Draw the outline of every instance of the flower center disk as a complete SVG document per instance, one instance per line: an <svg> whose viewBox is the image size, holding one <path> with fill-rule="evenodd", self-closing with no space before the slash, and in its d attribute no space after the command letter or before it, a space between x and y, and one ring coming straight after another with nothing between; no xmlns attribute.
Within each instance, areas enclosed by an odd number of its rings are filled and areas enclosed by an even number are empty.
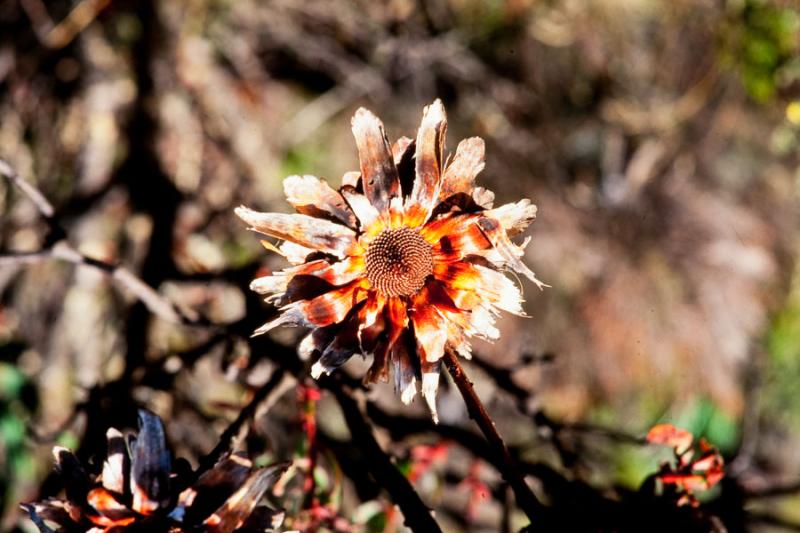
<svg viewBox="0 0 800 533"><path fill-rule="evenodd" d="M409 296L415 294L424 286L426 278L433 273L433 255L431 245L416 231L410 228L385 230L371 242L366 252L366 275L372 287L387 296Z"/></svg>

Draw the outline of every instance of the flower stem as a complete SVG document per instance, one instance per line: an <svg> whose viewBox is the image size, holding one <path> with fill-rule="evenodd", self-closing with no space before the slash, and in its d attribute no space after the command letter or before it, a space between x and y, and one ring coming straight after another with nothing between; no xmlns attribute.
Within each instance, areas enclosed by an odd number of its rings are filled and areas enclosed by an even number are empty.
<svg viewBox="0 0 800 533"><path fill-rule="evenodd" d="M497 430L495 423L477 395L471 382L461 366L456 354L451 349L445 349L444 361L465 402L470 416L476 423L486 438L490 446L490 450L499 458L498 464L502 466L501 473L506 482L511 486L518 504L532 522L541 517L545 509L544 505L538 500L523 478L517 465Z"/></svg>

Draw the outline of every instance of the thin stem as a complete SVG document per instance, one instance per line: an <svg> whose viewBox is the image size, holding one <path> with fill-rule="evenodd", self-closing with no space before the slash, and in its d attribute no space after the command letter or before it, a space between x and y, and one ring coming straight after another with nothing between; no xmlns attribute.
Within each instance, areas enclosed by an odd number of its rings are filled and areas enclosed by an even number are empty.
<svg viewBox="0 0 800 533"><path fill-rule="evenodd" d="M241 409L237 417L220 436L218 443L212 451L200 459L197 469L194 473L194 479L199 478L201 474L209 470L230 450L233 439L239 434L245 424L254 417L260 405L267 400L273 392L280 389L285 377L284 369L278 368L273 373L270 379L256 391L253 397L247 405Z"/></svg>
<svg viewBox="0 0 800 533"><path fill-rule="evenodd" d="M340 385L332 379L326 379L320 383L334 394L340 406L350 433L353 444L357 446L362 454L366 466L377 483L388 491L394 502L400 509L405 519L405 525L415 532L435 533L442 531L428 508L407 479L381 448L374 436L370 425L364 417L356 400Z"/></svg>
<svg viewBox="0 0 800 533"><path fill-rule="evenodd" d="M533 523L543 514L545 507L536 497L521 475L518 467L498 431L494 422L474 390L473 385L464 371L453 351L449 349L445 351L444 361L465 402L470 416L476 423L488 441L491 450L500 460L496 463L501 466L501 474L511 487L515 495L518 504Z"/></svg>

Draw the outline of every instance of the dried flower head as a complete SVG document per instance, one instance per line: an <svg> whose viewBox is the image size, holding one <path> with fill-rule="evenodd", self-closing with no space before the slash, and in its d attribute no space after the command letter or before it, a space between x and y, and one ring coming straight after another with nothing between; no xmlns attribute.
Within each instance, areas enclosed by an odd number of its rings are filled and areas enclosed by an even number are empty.
<svg viewBox="0 0 800 533"><path fill-rule="evenodd" d="M259 335L281 325L314 327L298 348L302 357L319 356L311 370L314 377L331 372L357 353L374 356L366 381L386 381L392 368L396 388L406 404L416 395L418 378L422 380L422 392L436 420L435 396L438 385L441 360L446 348L470 357L469 337L498 338L493 318L501 309L522 316L520 289L500 271L510 269L543 286L521 260L527 240L519 247L508 240L535 219L536 207L526 200L492 209L493 193L473 184L484 165L484 140L474 137L462 141L451 159L443 155L447 115L440 100L425 108L416 141L402 137L390 147L381 120L364 108L359 109L351 121L360 160L360 172L347 172L338 191L314 176L289 176L284 182L286 196L298 214L261 213L241 206L235 212L257 232L286 241L278 247L262 240L265 247L283 254L293 266L253 281L250 287L280 306L280 315L254 332Z"/></svg>
<svg viewBox="0 0 800 533"><path fill-rule="evenodd" d="M57 531L116 531L124 529L179 532L186 531L204 531L222 533L271 530L280 527L284 513L258 504L265 492L275 484L288 467L287 463L256 469L246 457L230 454L224 457L211 469L201 475L187 489L185 480L192 472L176 472L166 444L162 421L154 414L141 410L139 414L139 433L126 441L118 430L112 428L107 432L108 452L100 474L92 477L83 467L75 455L65 448L57 447L53 449L57 469L65 483L66 500L52 499L21 505L42 533Z"/></svg>

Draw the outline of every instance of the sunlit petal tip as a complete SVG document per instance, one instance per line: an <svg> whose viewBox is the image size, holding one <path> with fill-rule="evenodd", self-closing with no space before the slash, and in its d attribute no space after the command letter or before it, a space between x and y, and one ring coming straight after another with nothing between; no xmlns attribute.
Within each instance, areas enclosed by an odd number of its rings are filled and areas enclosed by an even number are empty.
<svg viewBox="0 0 800 533"><path fill-rule="evenodd" d="M438 371L433 372L423 372L422 377L422 394L429 408L433 420L436 425L439 421L436 403L436 395L438 388L440 375Z"/></svg>
<svg viewBox="0 0 800 533"><path fill-rule="evenodd" d="M260 277L252 280L249 286L250 290L259 294L267 294L280 292L284 292L287 286L288 276L277 274L273 275Z"/></svg>
<svg viewBox="0 0 800 533"><path fill-rule="evenodd" d="M416 378L412 377L411 379L400 392L401 401L406 405L410 404L416 396L417 392L417 387Z"/></svg>
<svg viewBox="0 0 800 533"><path fill-rule="evenodd" d="M295 326L301 325L304 321L303 313L298 308L288 308L280 316L256 329L251 336L252 337L259 336L268 332L277 327L282 325Z"/></svg>
<svg viewBox="0 0 800 533"><path fill-rule="evenodd" d="M326 374L329 374L319 361L312 365L310 372L312 378L316 380L320 378L323 372L326 372Z"/></svg>

